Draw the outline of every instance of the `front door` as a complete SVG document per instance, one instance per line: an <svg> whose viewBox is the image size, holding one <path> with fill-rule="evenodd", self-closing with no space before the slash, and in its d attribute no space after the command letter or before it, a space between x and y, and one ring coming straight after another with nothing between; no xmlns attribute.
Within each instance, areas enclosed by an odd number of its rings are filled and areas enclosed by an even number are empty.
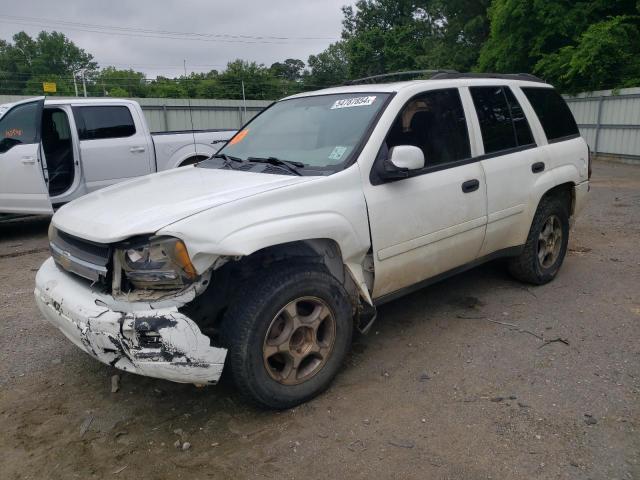
<svg viewBox="0 0 640 480"><path fill-rule="evenodd" d="M0 213L43 214L49 214L53 212L45 180L40 149L41 122L44 103L44 96L19 102L11 105L4 109L4 114L0 109Z"/></svg>
<svg viewBox="0 0 640 480"><path fill-rule="evenodd" d="M422 149L425 157L425 168L412 172L409 178L390 182L378 181L372 176L372 182L364 187L369 215L375 270L373 297L378 298L473 261L477 257L483 242L487 218L485 177L480 163L472 158L467 122L458 89L444 89L425 92L410 100L403 109L388 134L376 162L383 161L387 151L397 145L414 145Z"/></svg>

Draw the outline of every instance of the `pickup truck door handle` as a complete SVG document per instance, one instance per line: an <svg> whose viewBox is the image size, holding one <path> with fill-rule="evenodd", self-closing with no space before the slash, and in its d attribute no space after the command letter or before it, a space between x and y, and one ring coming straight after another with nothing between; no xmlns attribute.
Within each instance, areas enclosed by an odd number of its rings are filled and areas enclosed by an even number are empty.
<svg viewBox="0 0 640 480"><path fill-rule="evenodd" d="M133 146L135 147L131 147L130 150L131 153L141 153L145 151L145 147L139 146Z"/></svg>
<svg viewBox="0 0 640 480"><path fill-rule="evenodd" d="M36 163L36 157L34 156L25 156L21 158L21 163L25 164L26 165L31 165Z"/></svg>
<svg viewBox="0 0 640 480"><path fill-rule="evenodd" d="M545 170L545 163L543 162L535 162L531 167L531 171L534 173L539 173Z"/></svg>
<svg viewBox="0 0 640 480"><path fill-rule="evenodd" d="M478 190L480 183L477 179L472 179L474 180L469 180L464 182L462 185L462 192L465 193L469 193Z"/></svg>

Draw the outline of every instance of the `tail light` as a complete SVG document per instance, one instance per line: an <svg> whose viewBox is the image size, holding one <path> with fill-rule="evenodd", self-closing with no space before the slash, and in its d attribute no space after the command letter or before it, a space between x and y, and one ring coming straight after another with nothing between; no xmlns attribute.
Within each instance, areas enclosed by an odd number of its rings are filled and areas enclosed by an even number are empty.
<svg viewBox="0 0 640 480"><path fill-rule="evenodd" d="M590 181L592 174L592 153L590 149L588 149L588 178Z"/></svg>

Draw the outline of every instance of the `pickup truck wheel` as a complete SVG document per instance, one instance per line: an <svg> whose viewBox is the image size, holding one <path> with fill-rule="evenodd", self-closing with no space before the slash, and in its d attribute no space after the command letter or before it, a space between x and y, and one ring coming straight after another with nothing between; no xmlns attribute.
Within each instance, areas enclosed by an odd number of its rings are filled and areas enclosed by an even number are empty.
<svg viewBox="0 0 640 480"><path fill-rule="evenodd" d="M523 251L519 256L511 260L509 267L510 273L518 280L538 285L544 284L554 279L562 264L566 253L569 233L569 215L567 203L560 197L550 197L542 199L535 214L529 234Z"/></svg>
<svg viewBox="0 0 640 480"><path fill-rule="evenodd" d="M243 395L261 406L278 409L290 408L314 397L326 389L340 368L350 346L353 328L352 311L346 291L336 279L317 264L305 264L278 268L255 278L242 288L243 294L238 296L225 315L222 328L223 340L228 349L226 368L230 369L233 380Z"/></svg>

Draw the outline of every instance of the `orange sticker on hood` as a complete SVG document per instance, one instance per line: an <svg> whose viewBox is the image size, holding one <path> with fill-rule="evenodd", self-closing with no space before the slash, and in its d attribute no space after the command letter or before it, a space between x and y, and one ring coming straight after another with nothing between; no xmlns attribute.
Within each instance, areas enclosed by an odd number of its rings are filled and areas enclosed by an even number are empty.
<svg viewBox="0 0 640 480"><path fill-rule="evenodd" d="M241 131L233 137L229 144L233 145L240 142L246 137L249 132L249 130L248 129L244 129Z"/></svg>

